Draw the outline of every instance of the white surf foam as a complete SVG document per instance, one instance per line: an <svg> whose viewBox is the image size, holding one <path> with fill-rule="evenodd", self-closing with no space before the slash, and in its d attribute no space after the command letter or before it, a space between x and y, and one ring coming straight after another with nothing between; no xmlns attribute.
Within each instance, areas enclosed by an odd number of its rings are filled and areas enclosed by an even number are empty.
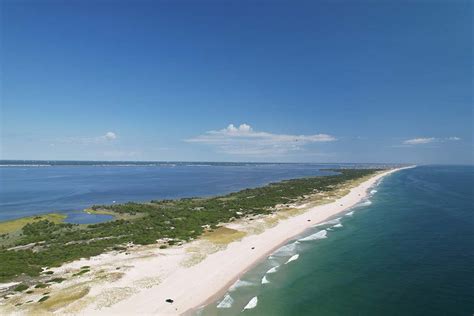
<svg viewBox="0 0 474 316"><path fill-rule="evenodd" d="M317 227L326 225L330 225L339 223L339 222L341 218L339 217L337 218L336 218L332 220L326 221L319 224L313 226L313 227Z"/></svg>
<svg viewBox="0 0 474 316"><path fill-rule="evenodd" d="M343 227L344 226L340 223L337 224L332 226L332 227L337 228Z"/></svg>
<svg viewBox="0 0 474 316"><path fill-rule="evenodd" d="M301 239L298 240L300 241L309 241L321 239L327 238L327 232L326 230L322 230L316 233Z"/></svg>
<svg viewBox="0 0 474 316"><path fill-rule="evenodd" d="M226 295L222 301L217 305L217 308L221 309L224 308L230 308L232 305L234 301L234 299L228 294L226 294Z"/></svg>
<svg viewBox="0 0 474 316"><path fill-rule="evenodd" d="M247 304L244 308L244 310L248 309L252 309L256 307L258 303L258 297L256 296L252 298Z"/></svg>
<svg viewBox="0 0 474 316"><path fill-rule="evenodd" d="M229 291L234 291L239 288L241 287L248 286L252 285L252 283L248 281L238 280L229 288Z"/></svg>
<svg viewBox="0 0 474 316"><path fill-rule="evenodd" d="M368 206L372 204L373 203L369 200L365 200L367 201L362 202L359 204L357 205L360 206Z"/></svg>
<svg viewBox="0 0 474 316"><path fill-rule="evenodd" d="M295 254L297 255L294 255L288 259L288 261L284 264L287 264L298 259L299 258L299 254Z"/></svg>
<svg viewBox="0 0 474 316"><path fill-rule="evenodd" d="M278 268L278 266L274 267L273 267L266 272L266 274L271 274L277 272Z"/></svg>
<svg viewBox="0 0 474 316"><path fill-rule="evenodd" d="M352 212L348 212L347 214L344 215L349 216L353 216L354 212L355 211L350 211Z"/></svg>
<svg viewBox="0 0 474 316"><path fill-rule="evenodd" d="M378 191L374 189L370 191L370 194L374 194L378 192Z"/></svg>
<svg viewBox="0 0 474 316"><path fill-rule="evenodd" d="M267 284L271 282L265 277L267 276L264 276L261 281L261 284Z"/></svg>
<svg viewBox="0 0 474 316"><path fill-rule="evenodd" d="M296 251L296 247L299 242L297 241L294 242L281 247L272 254L272 256L286 256L291 255Z"/></svg>

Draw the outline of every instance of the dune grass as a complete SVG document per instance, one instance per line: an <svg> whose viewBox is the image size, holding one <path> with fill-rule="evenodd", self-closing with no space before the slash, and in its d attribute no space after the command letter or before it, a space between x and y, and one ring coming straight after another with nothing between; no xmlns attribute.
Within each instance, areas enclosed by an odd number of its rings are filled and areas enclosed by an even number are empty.
<svg viewBox="0 0 474 316"><path fill-rule="evenodd" d="M216 244L228 244L232 242L237 241L243 238L246 234L245 232L240 231L233 229L225 227L219 227L211 232L207 232L203 234L202 238L203 238L207 240Z"/></svg>

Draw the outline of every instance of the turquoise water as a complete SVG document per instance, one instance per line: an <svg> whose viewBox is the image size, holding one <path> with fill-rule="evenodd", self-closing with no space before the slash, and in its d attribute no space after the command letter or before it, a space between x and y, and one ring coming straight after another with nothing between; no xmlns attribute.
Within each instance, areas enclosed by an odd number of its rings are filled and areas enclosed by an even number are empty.
<svg viewBox="0 0 474 316"><path fill-rule="evenodd" d="M225 296L198 312L204 315L335 315L473 315L474 308L474 167L422 166L397 173L385 178L368 199L355 208L324 225L316 227L283 247L255 268L244 275ZM276 272L268 273L273 267ZM285 265L290 258L295 259ZM248 303L248 308L241 312Z"/></svg>

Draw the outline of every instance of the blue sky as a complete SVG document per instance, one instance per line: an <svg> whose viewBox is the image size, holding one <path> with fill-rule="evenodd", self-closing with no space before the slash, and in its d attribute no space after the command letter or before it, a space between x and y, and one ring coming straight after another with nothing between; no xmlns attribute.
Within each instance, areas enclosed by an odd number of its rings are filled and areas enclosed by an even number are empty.
<svg viewBox="0 0 474 316"><path fill-rule="evenodd" d="M473 163L472 66L472 5L469 1L121 1L2 1L1 34L2 38L1 159L130 160L357 162Z"/></svg>

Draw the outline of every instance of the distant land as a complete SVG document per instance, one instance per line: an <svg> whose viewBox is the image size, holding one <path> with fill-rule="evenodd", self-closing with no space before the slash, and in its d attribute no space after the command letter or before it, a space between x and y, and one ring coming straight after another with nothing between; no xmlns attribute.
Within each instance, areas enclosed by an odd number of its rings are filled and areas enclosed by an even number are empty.
<svg viewBox="0 0 474 316"><path fill-rule="evenodd" d="M185 165L206 166L231 166L254 165L325 165L338 165L349 168L369 168L397 167L411 165L408 163L353 163L348 162L338 163L288 162L229 162L207 161L110 161L64 160L0 160L0 166L83 166L181 166Z"/></svg>

